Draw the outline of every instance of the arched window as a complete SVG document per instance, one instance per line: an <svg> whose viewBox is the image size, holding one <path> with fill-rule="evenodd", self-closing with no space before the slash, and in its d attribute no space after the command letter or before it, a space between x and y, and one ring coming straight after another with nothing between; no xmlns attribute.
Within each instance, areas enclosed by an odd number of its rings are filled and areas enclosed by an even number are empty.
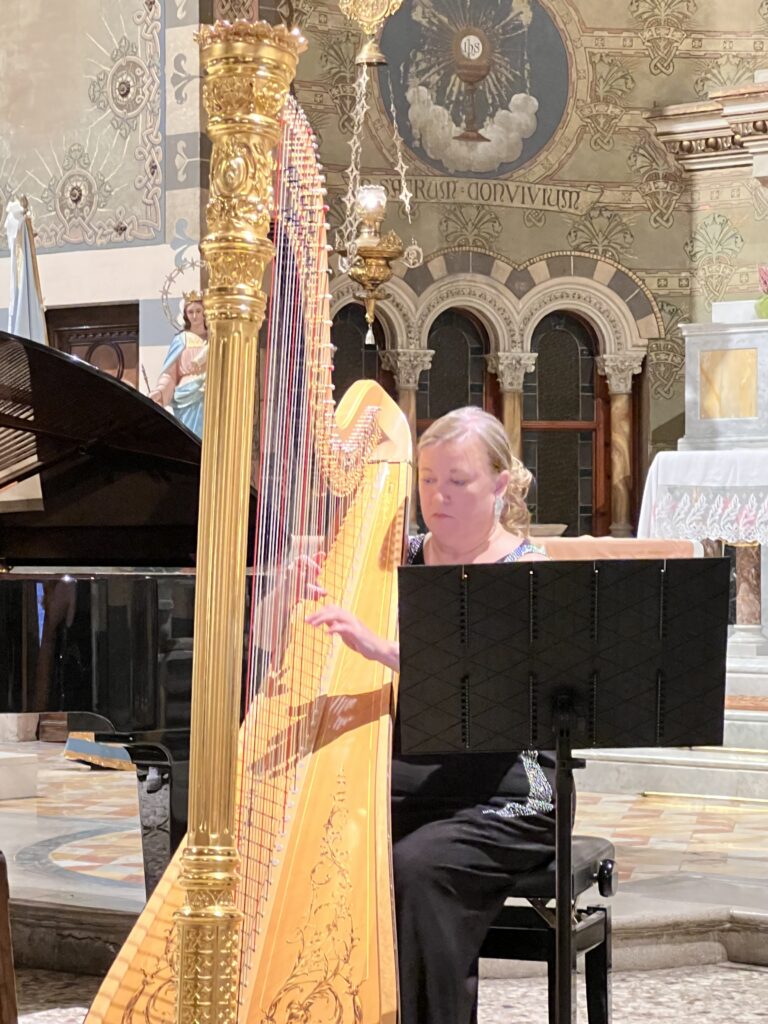
<svg viewBox="0 0 768 1024"><path fill-rule="evenodd" d="M610 493L608 443L609 407L606 381L596 371L597 340L590 326L572 313L556 312L546 316L535 328L531 347L538 355L535 371L524 377L523 406L523 457L536 482L529 501L534 522L567 524L566 535L607 534L610 523L609 497Z"/></svg>
<svg viewBox="0 0 768 1024"><path fill-rule="evenodd" d="M485 329L471 314L455 309L449 309L440 314L429 328L428 348L434 350L431 368L421 374L417 396L417 416L419 433L437 418L454 409L469 405L486 406L486 366L485 355L489 350L489 341Z"/></svg>
<svg viewBox="0 0 768 1024"><path fill-rule="evenodd" d="M367 326L364 308L358 303L350 303L337 312L333 319L331 340L336 349L333 358L334 399L338 402L351 384L360 379L370 379L378 381L389 394L395 397L394 381L392 374L383 368L378 354L385 346L384 330L378 320L374 321L373 328L375 347L364 344Z"/></svg>

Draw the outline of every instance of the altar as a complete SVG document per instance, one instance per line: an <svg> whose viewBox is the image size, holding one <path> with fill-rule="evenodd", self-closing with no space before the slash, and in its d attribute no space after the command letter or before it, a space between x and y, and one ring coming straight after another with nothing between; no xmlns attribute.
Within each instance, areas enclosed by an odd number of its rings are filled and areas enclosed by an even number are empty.
<svg viewBox="0 0 768 1024"><path fill-rule="evenodd" d="M637 532L637 537L699 540L712 548L721 543L735 548L736 620L729 638L726 731L726 743L731 746L768 748L768 636L765 630L768 595L764 594L768 573L762 571L768 548L768 323L682 325L686 343L686 432L676 451L658 453L646 478Z"/></svg>
<svg viewBox="0 0 768 1024"><path fill-rule="evenodd" d="M644 491L637 532L638 537L658 537L703 540L721 540L731 544L768 544L768 448L718 451L695 450L658 453L650 468Z"/></svg>

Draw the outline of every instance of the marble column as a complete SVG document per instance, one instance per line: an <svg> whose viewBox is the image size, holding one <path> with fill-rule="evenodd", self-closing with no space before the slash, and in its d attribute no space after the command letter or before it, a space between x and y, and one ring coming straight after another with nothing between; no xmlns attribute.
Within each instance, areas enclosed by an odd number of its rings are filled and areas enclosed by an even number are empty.
<svg viewBox="0 0 768 1024"><path fill-rule="evenodd" d="M611 505L612 521L609 529L612 536L627 537L632 536L631 515L631 489L634 472L631 437L631 396L633 375L640 373L644 353L622 353L601 356L596 359L598 371L607 377L610 398L611 458Z"/></svg>
<svg viewBox="0 0 768 1024"><path fill-rule="evenodd" d="M762 657L768 654L768 641L762 629L761 572L761 546L757 544L740 543L735 545L736 621L729 640L728 651L729 662L739 658L749 658Z"/></svg>
<svg viewBox="0 0 768 1024"><path fill-rule="evenodd" d="M537 357L536 353L519 351L495 353L486 356L489 371L497 376L502 394L502 419L513 454L522 461L523 382L525 374L534 371Z"/></svg>
<svg viewBox="0 0 768 1024"><path fill-rule="evenodd" d="M383 349L379 353L383 367L393 373L397 390L398 403L409 424L415 458L417 438L417 393L420 374L431 367L434 350L424 349ZM416 517L416 497L415 484L416 476L414 471L414 483L410 504L410 526L412 530L415 525Z"/></svg>
<svg viewBox="0 0 768 1024"><path fill-rule="evenodd" d="M741 625L761 625L760 568L760 545L741 545L736 546L736 621Z"/></svg>

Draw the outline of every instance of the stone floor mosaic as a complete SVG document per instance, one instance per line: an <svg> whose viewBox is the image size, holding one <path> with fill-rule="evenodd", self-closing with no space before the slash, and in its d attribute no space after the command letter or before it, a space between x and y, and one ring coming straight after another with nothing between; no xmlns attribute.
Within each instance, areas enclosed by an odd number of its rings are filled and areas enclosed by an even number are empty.
<svg viewBox="0 0 768 1024"><path fill-rule="evenodd" d="M626 796L580 793L576 831L605 836L614 842L623 885L614 903L614 922L619 923L623 907L646 906L649 895L658 900L716 903L768 911L768 803L651 796ZM12 896L138 910L144 901L135 781L129 772L93 771L62 759L60 745L34 744L41 758L38 796L34 799L0 802L0 844L9 856ZM678 1024L768 1024L768 970L723 964L708 967L614 974L614 1024L639 1024L655 1017ZM80 1024L98 985L98 979L20 970L18 984L22 1024ZM479 1024L546 1024L546 980L537 977L482 981ZM582 992L579 1020L586 1021Z"/></svg>
<svg viewBox="0 0 768 1024"><path fill-rule="evenodd" d="M144 871L140 843L137 844L135 831L106 832L96 836L64 843L49 853L50 862L56 867L96 878L110 879L140 886L144 884Z"/></svg>
<svg viewBox="0 0 768 1024"><path fill-rule="evenodd" d="M0 801L0 838L9 863L11 893L19 899L45 899L137 911L144 905L144 892L135 779L131 772L95 771L64 759L59 744L24 744L24 750L33 750L41 757L37 798ZM701 878L713 884L701 886L698 901L768 910L768 802L579 793L576 832L605 836L615 844L622 888L615 909L620 914L622 896L658 883L660 899L673 899Z"/></svg>
<svg viewBox="0 0 768 1024"><path fill-rule="evenodd" d="M604 836L616 845L620 880L624 882L662 873L689 872L700 874L736 874L740 877L768 879L768 802L742 802L707 798L578 794L576 831Z"/></svg>
<svg viewBox="0 0 768 1024"><path fill-rule="evenodd" d="M613 1024L646 1024L650 1020L687 1024L764 1024L768 1019L768 970L725 964L699 968L615 974L613 978ZM20 1024L80 1024L86 1012L86 1005L95 992L98 980L42 971L20 971L18 979ZM547 998L544 978L511 979L481 982L478 1024L547 1024ZM579 991L578 1020L587 1021L583 993Z"/></svg>
<svg viewBox="0 0 768 1024"><path fill-rule="evenodd" d="M738 970L731 964L687 969L619 973L614 975L612 990L613 1024L646 1024L649 1020L676 1024L764 1024L768 1019L768 971L751 968ZM481 985L478 1024L547 1024L547 998L545 986L537 979L484 981ZM578 1021L586 1021L586 1006L580 986L578 1005Z"/></svg>

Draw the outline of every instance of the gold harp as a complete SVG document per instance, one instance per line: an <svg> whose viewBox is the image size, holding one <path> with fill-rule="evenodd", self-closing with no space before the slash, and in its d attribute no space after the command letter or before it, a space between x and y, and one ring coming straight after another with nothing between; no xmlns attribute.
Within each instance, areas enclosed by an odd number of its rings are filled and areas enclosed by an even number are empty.
<svg viewBox="0 0 768 1024"><path fill-rule="evenodd" d="M394 636L396 625L396 568L400 561L410 480L410 432L401 411L375 383L359 381L333 410L324 193L310 126L287 92L303 42L284 28L239 22L203 28L200 34L203 92L212 146L208 232L201 246L210 282L204 299L210 334L199 526L188 835L138 920L91 1007L87 1023L231 1022L396 1022L397 1000L388 828L388 775L393 675L304 624L307 606L285 566L301 566L320 547L326 554L319 580L332 600L352 610L380 634ZM251 668L244 720L238 734L243 645L243 609L254 394L260 327L266 302L261 279L276 247L264 361L268 363L260 417L259 517L248 651ZM280 143L276 175L270 151Z"/></svg>

